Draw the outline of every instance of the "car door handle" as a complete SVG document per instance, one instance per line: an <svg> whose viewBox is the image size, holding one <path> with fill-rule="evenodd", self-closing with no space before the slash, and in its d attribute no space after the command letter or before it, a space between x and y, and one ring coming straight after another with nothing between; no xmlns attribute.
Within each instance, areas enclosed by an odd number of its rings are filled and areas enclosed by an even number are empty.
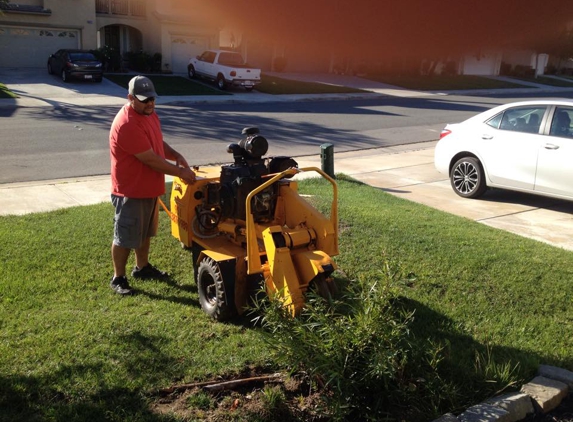
<svg viewBox="0 0 573 422"><path fill-rule="evenodd" d="M548 143L544 145L544 148L547 149L551 150L555 150L559 149L559 146L554 144Z"/></svg>
<svg viewBox="0 0 573 422"><path fill-rule="evenodd" d="M489 140L493 139L493 136L488 134L483 134L482 137L482 139L487 140Z"/></svg>

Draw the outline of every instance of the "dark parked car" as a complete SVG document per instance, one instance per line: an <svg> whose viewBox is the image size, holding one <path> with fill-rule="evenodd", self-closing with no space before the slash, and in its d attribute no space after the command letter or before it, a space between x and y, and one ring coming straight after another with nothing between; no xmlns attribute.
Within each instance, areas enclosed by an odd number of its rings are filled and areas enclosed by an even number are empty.
<svg viewBox="0 0 573 422"><path fill-rule="evenodd" d="M88 80L92 80L96 82L101 82L103 75L103 68L102 64L90 51L61 49L49 56L47 65L48 73L60 75L63 81L67 82L71 79Z"/></svg>

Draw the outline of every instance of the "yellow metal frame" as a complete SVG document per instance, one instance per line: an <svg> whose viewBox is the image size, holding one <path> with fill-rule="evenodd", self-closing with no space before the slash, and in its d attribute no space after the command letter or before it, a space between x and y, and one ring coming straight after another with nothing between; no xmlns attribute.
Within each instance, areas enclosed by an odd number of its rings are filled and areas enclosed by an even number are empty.
<svg viewBox="0 0 573 422"><path fill-rule="evenodd" d="M330 220L334 230L334 249L338 253L338 206L337 208L338 195L337 186L335 180L319 168L313 167L307 167L299 169L292 168L277 174L267 181L249 193L246 199L246 227L247 249L247 274L254 274L263 272L263 268L261 264L259 249L257 239L257 233L256 226L251 209L251 203L252 199L256 194L278 181L288 176L293 176L301 172L310 171L314 171L318 173L330 182L333 188L333 198L331 208Z"/></svg>
<svg viewBox="0 0 573 422"><path fill-rule="evenodd" d="M293 168L269 176L267 180L248 194L245 201L246 213L245 220L229 220L219 222L217 229L224 236L196 237L192 227L196 207L202 199L193 194L212 182L220 182L217 168L205 168L195 185L188 185L178 178L174 178L171 201L172 234L188 247L194 242L203 248L201 256L207 255L219 262L235 259L235 305L240 314L247 302L247 275L262 274L268 294L277 296L294 316L298 314L304 305L306 291L310 282L322 273L329 274L335 266L331 256L338 255L338 190L335 180L319 168L308 167L299 169ZM296 182L286 180L299 173L310 171L318 173L332 184L332 200L330 218L325 217L297 193ZM268 223L255 223L251 204L255 195L283 179L284 183L279 185L277 191L278 196L274 219ZM266 262L261 262L263 256Z"/></svg>

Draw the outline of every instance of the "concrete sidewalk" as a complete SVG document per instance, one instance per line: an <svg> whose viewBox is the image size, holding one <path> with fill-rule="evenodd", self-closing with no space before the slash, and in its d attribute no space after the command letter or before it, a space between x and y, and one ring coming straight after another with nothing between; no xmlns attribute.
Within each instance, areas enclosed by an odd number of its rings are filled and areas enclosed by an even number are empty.
<svg viewBox="0 0 573 422"><path fill-rule="evenodd" d="M229 90L226 95L184 96L161 96L157 98L156 105L182 104L221 103L248 103L315 101L324 101L340 99L387 97L405 98L453 95L485 95L503 93L521 94L530 92L541 93L554 96L562 92L572 92L573 88L557 87L513 80L509 78L499 77L494 78L524 85L524 88L473 90L438 91L422 91L410 90L354 76L325 73L276 73L270 72L269 75L287 79L347 87L361 90L364 92L331 94L295 94L273 95L254 91L248 92L241 89ZM100 84L81 83L66 84L54 75L48 75L44 69L28 69L0 68L0 81L20 97L13 99L0 99L0 108L27 107L105 106L120 106L126 103L127 93L125 89L104 78ZM188 77L181 73L172 76Z"/></svg>
<svg viewBox="0 0 573 422"><path fill-rule="evenodd" d="M506 191L495 190L489 191L480 200L470 200L459 197L452 191L448 178L434 170L433 158L435 142L428 142L368 150L335 153L334 164L335 173L344 173L360 181L399 197L473 220L500 229L573 251L573 203L565 201ZM0 194L3 199L0 215L17 215L55 210L59 208L109 202L110 188L109 176L7 184L0 185ZM320 155L308 157L295 157L300 167L321 167Z"/></svg>
<svg viewBox="0 0 573 422"><path fill-rule="evenodd" d="M434 142L422 143L348 152L335 153L334 170L394 195L501 229L573 251L573 202L564 201L508 191L491 190L478 200L463 199L454 193L447 178L435 170L433 162ZM3 200L0 215L18 215L56 210L60 208L109 202L110 188L109 175L93 177L6 184L0 184L0 194ZM51 107L73 105L123 105L126 100L126 91L106 79L100 84L60 84L55 77L34 71L30 74L12 72L8 68L0 69L0 80L21 97L13 100L0 100L0 107ZM275 96L253 92L236 92L228 96L159 97L157 104L197 103L218 101L231 102L253 102L319 100L380 96L409 97L465 93L461 91L444 93L410 91L352 76L325 74L280 74L276 76L306 81L326 83L362 89L369 92L356 94L286 95ZM319 153L315 156L295 157L301 167L321 167ZM555 94L569 89L540 86L523 89ZM500 90L516 93L522 89ZM472 90L472 94L489 93Z"/></svg>

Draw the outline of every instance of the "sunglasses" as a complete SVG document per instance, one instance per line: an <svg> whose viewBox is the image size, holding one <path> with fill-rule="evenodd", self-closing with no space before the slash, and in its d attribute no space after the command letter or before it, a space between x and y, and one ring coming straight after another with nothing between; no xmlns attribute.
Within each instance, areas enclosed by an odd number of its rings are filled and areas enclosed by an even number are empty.
<svg viewBox="0 0 573 422"><path fill-rule="evenodd" d="M154 97L149 97L144 100L140 100L138 99L139 102L146 104L153 101L154 103L156 98Z"/></svg>

